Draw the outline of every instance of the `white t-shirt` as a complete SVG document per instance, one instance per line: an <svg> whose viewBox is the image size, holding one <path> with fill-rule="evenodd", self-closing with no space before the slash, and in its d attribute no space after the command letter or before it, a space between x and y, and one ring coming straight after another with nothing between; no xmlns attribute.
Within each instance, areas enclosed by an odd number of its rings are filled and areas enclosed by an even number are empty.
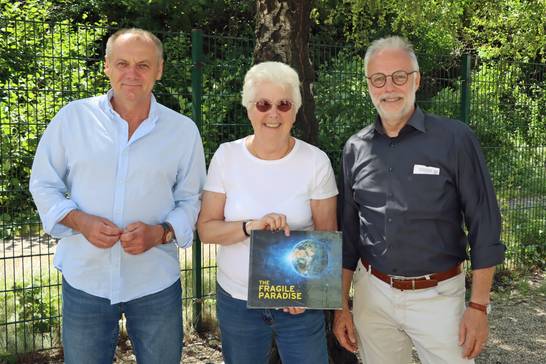
<svg viewBox="0 0 546 364"><path fill-rule="evenodd" d="M207 180L204 189L211 192L224 193L226 197L224 213L225 221L236 221L258 219L269 213L280 213L286 215L288 224L291 230L314 230L309 200L325 199L337 195L338 191L336 186L334 173L327 155L316 147L297 139L291 152L280 160L262 160L252 155L246 147L244 138L231 142L222 144L214 154L209 167ZM217 258L218 271L217 279L221 287L237 299L247 300L249 264L249 238L238 243L219 246Z"/></svg>

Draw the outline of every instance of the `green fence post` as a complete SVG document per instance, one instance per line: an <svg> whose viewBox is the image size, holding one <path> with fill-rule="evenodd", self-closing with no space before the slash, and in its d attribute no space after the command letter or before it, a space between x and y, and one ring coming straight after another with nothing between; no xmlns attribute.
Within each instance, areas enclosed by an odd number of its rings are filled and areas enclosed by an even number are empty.
<svg viewBox="0 0 546 364"><path fill-rule="evenodd" d="M470 87L471 81L471 54L462 54L461 77L462 81L461 86L461 91L460 118L464 123L468 124L470 120L470 113L471 91Z"/></svg>
<svg viewBox="0 0 546 364"><path fill-rule="evenodd" d="M202 102L203 80L203 34L201 30L195 29L192 32L192 116L194 121L200 130L202 129ZM202 299L203 295L201 273L202 269L201 258L201 243L197 234L192 249L192 258L193 310L192 324L195 330L199 332L201 328L202 320Z"/></svg>

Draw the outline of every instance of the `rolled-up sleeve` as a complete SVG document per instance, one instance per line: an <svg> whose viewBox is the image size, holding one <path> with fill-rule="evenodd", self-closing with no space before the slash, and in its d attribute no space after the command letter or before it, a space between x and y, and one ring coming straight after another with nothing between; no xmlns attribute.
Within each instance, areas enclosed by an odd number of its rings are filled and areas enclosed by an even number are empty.
<svg viewBox="0 0 546 364"><path fill-rule="evenodd" d="M200 208L200 198L206 176L206 168L203 148L201 139L197 128L195 128L191 156L182 160L178 171L176 183L173 189L173 194L175 202L175 208L167 214L166 220L174 229L176 238L176 242L179 247L184 248L191 246L193 242L195 226Z"/></svg>
<svg viewBox="0 0 546 364"><path fill-rule="evenodd" d="M77 209L77 205L67 196L68 191L66 183L67 163L63 140L63 133L62 126L65 109L62 109L51 122L44 133L39 143L33 163L29 185L29 189L32 195L42 222L45 232L57 238L61 238L75 234L73 230L59 223L70 211Z"/></svg>
<svg viewBox="0 0 546 364"><path fill-rule="evenodd" d="M351 270L355 270L360 257L356 245L360 243L360 227L358 210L353 197L353 180L351 172L355 156L352 149L351 138L346 144L343 151L341 172L339 177L343 180L339 184L341 189L340 194L340 217L342 230L343 252L343 268Z"/></svg>
<svg viewBox="0 0 546 364"><path fill-rule="evenodd" d="M477 269L491 267L503 262L506 246L500 241L501 225L501 216L489 172L486 165L484 156L480 148L478 140L469 128L466 133L458 139L457 184L459 191L460 200L468 233L472 269Z"/></svg>

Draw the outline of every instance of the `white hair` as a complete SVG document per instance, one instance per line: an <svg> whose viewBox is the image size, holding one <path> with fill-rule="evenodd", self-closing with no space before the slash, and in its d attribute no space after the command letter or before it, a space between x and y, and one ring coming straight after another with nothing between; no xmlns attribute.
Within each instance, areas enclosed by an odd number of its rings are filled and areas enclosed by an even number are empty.
<svg viewBox="0 0 546 364"><path fill-rule="evenodd" d="M417 59L411 43L403 38L399 36L388 36L390 37L381 38L374 41L371 44L367 49L364 60L364 69L367 75L367 68L369 60L376 54L381 51L387 49L399 49L405 51L409 56L415 71L419 71L419 67Z"/></svg>
<svg viewBox="0 0 546 364"><path fill-rule="evenodd" d="M247 109L254 100L257 86L263 83L268 82L286 89L290 91L292 95L292 100L296 113L301 106L302 100L300 90L300 81L297 72L291 67L281 62L266 61L255 65L248 70L245 76L242 93L242 105Z"/></svg>

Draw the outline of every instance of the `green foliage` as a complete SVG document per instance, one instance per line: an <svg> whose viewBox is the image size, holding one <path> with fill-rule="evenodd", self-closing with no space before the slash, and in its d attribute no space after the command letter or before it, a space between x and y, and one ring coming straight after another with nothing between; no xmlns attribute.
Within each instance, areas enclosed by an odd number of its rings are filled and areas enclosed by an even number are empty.
<svg viewBox="0 0 546 364"><path fill-rule="evenodd" d="M471 47L477 50L479 55L483 58L499 58L499 57L528 62L546 62L546 55L544 46L546 42L546 28L544 24L544 14L546 14L546 2L542 0L506 0L502 1L492 0L485 0L477 2L469 2L467 7L468 21L463 32L463 40Z"/></svg>
<svg viewBox="0 0 546 364"><path fill-rule="evenodd" d="M204 146L207 151L214 152L220 143L237 139L252 133L245 109L241 104L241 97L242 83L245 74L252 64L252 59L249 53L245 54L232 54L220 59L207 58L203 87L205 91L202 108L203 118L202 131Z"/></svg>
<svg viewBox="0 0 546 364"><path fill-rule="evenodd" d="M512 208L507 210L503 215L505 232L504 239L508 246L507 255L507 260L516 261L528 270L546 268L545 258L546 256L546 208L540 205L540 200L534 201L530 199L524 203L531 205L526 207L521 205L516 201L512 202ZM535 202L538 205L534 206Z"/></svg>
<svg viewBox="0 0 546 364"><path fill-rule="evenodd" d="M44 300L42 289L42 284L38 283L29 286L25 286L20 283L16 284L13 288L16 304L18 311L16 315L17 320L30 323L33 333L46 333L52 330L53 326L56 326L57 317L57 312L56 308L51 301Z"/></svg>
<svg viewBox="0 0 546 364"><path fill-rule="evenodd" d="M363 72L363 59L352 52L351 48L341 51L336 57L321 65L318 73L319 77L315 85L314 91L316 106L317 119L319 123L319 146L328 153L336 172L339 171L341 152L345 143L349 137L370 123L375 119L375 110L367 94L367 86Z"/></svg>
<svg viewBox="0 0 546 364"><path fill-rule="evenodd" d="M186 115L191 115L191 39L188 34L180 33L174 33L164 39L163 42L165 57L164 73L162 79L156 83L154 90L159 102L172 109L180 112Z"/></svg>
<svg viewBox="0 0 546 364"><path fill-rule="evenodd" d="M546 193L546 186L544 182L544 171L540 167L546 164L546 154L544 148L544 140L546 140L546 130L544 122L544 106L546 91L546 84L525 72L525 64L501 62L485 62L472 74L471 95L470 125L478 136L487 158L488 165L492 173L496 189L500 197L509 198L516 191L525 196L532 196ZM458 105L448 100L457 100L460 93L460 82L451 87L442 89L431 98L429 110L439 114L459 118Z"/></svg>
<svg viewBox="0 0 546 364"><path fill-rule="evenodd" d="M487 0L481 1L459 0L416 0L412 1L382 0L344 0L340 1L316 0L312 14L315 26L333 40L340 36L336 30L342 28L345 40L353 43L358 47L365 47L373 40L386 35L395 34L403 35L414 42L417 52L435 55L449 54L458 55L464 51L478 54L483 58L502 58L530 62L545 62L546 29L544 25L544 14L546 14L546 3L542 0Z"/></svg>
<svg viewBox="0 0 546 364"><path fill-rule="evenodd" d="M345 39L353 43L358 47L365 47L372 41L380 37L392 34L399 34L415 41L416 50L420 53L437 54L442 55L458 49L457 32L461 25L461 17L463 13L462 1L428 1L424 0L408 2L404 2L393 0L378 1L374 0L345 0L339 2L331 9L325 10L328 14L324 21L332 26L343 27Z"/></svg>
<svg viewBox="0 0 546 364"><path fill-rule="evenodd" d="M452 87L446 87L442 88L424 105L421 106L429 112L432 113L455 119L460 119L460 101L459 97L460 91L460 82L458 82ZM422 83L425 81L421 81Z"/></svg>
<svg viewBox="0 0 546 364"><path fill-rule="evenodd" d="M5 352L0 351L0 363L11 364L16 364L17 362L17 355Z"/></svg>
<svg viewBox="0 0 546 364"><path fill-rule="evenodd" d="M472 74L470 125L478 136L486 157L488 166L491 172L503 215L503 240L508 248L506 255L508 264L527 269L543 268L546 257L546 209L541 201L546 192L544 168L546 160L544 112L546 85L537 74L538 65L487 61L481 64ZM433 112L458 118L458 105L444 101L455 100L460 93L460 82L449 88L444 88L431 99Z"/></svg>
<svg viewBox="0 0 546 364"><path fill-rule="evenodd" d="M81 22L93 22L104 20L116 27L137 27L152 30L159 30L167 32L181 32L190 33L192 29L201 29L210 34L220 33L252 36L254 27L252 20L254 17L255 5L252 1L232 0L190 0L186 1L174 0L121 0L117 1L101 0L78 1L72 0L55 0L53 16L57 20L75 19Z"/></svg>
<svg viewBox="0 0 546 364"><path fill-rule="evenodd" d="M240 94L242 87L242 82L245 74L252 64L252 42L237 38L224 38L206 35L204 48L203 75L202 87L203 91L200 113L201 120L196 119L199 125L206 155L210 158L220 143L237 139L250 133L250 124L246 116L246 111L240 103ZM188 116L193 117L192 102L191 75L192 68L191 43L189 35L173 33L165 37L164 42L165 52L167 56L164 75L161 81L157 84L154 92L160 102Z"/></svg>
<svg viewBox="0 0 546 364"><path fill-rule="evenodd" d="M12 238L21 225L30 225L35 218L32 212L34 208L28 189L28 181L33 158L39 139L46 125L60 108L69 101L92 94L103 85L99 62L92 62L97 52L98 42L105 33L105 29L99 23L92 27L75 27L67 21L56 23L40 22L36 20L44 20L51 10L51 3L35 0L23 2L15 2L0 0L0 6L3 15L11 18L0 18L2 37L0 37L0 49L6 50L0 62L0 121L1 135L0 152L2 157L0 164L2 176L0 183L0 215L4 228L0 232L0 238ZM16 222L18 227L13 227Z"/></svg>
<svg viewBox="0 0 546 364"><path fill-rule="evenodd" d="M0 358L7 360L17 353L27 352L50 347L59 343L60 337L60 289L56 275L52 279L36 277L30 285L20 282L16 283L12 291L6 292L0 297L0 328L0 354Z"/></svg>

